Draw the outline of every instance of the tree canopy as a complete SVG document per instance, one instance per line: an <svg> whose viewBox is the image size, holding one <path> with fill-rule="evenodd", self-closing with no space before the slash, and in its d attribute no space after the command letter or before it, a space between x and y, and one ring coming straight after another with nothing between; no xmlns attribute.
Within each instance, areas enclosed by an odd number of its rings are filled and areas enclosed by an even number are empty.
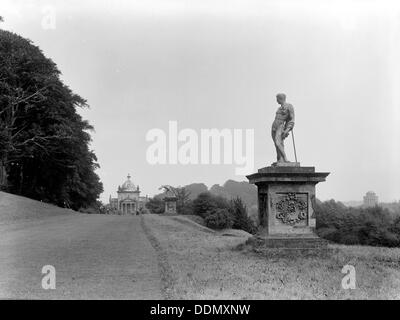
<svg viewBox="0 0 400 320"><path fill-rule="evenodd" d="M7 191L40 200L75 209L92 205L104 189L95 171L98 167L96 155L89 147L91 139L90 132L94 128L77 113L77 107L87 107L86 101L81 97L70 90L60 79L60 71L52 60L45 57L41 50L26 39L8 31L0 30L0 185Z"/></svg>
<svg viewBox="0 0 400 320"><path fill-rule="evenodd" d="M400 245L400 218L393 218L388 210L378 206L366 208L358 207L359 208L347 207L341 203L332 200L321 203L317 203L315 208L317 217L317 232L319 236L332 241L344 244L356 244L376 246L387 246L391 247Z"/></svg>

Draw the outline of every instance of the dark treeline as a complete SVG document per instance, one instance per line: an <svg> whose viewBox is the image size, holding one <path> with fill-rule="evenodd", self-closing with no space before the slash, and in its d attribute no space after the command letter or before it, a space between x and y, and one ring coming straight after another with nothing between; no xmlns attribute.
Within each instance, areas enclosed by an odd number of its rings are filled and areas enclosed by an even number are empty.
<svg viewBox="0 0 400 320"><path fill-rule="evenodd" d="M96 156L89 148L91 137L89 133L94 128L77 113L77 107L86 107L86 101L81 97L70 90L60 79L60 72L54 62L44 56L40 49L28 40L8 31L0 30L0 185L3 190L35 199L74 209L85 208L94 205L103 188L98 176L94 171L98 166Z"/></svg>
<svg viewBox="0 0 400 320"><path fill-rule="evenodd" d="M367 208L361 208L347 207L342 203L331 200L322 203L318 203L316 208L317 220L317 231L318 235L331 241L343 244L354 244L378 246L400 246L400 217L392 215L388 210L378 206Z"/></svg>

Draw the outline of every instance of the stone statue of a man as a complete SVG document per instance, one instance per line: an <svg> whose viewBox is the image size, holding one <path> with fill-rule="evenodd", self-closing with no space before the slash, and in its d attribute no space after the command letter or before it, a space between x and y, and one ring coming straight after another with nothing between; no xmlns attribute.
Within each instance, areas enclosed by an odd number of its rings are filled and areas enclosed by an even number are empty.
<svg viewBox="0 0 400 320"><path fill-rule="evenodd" d="M284 148L284 139L287 137L294 126L294 109L292 105L286 102L286 95L283 93L279 93L276 97L277 101L280 106L276 113L275 119L272 125L271 134L275 145L277 156L277 161L276 165L289 162L287 159Z"/></svg>

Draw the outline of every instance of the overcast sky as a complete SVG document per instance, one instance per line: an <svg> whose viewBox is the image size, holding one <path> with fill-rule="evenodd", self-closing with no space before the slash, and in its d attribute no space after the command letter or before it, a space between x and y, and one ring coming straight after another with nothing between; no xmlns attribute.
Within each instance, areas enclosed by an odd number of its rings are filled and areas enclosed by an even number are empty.
<svg viewBox="0 0 400 320"><path fill-rule="evenodd" d="M334 198L341 201L358 200L369 190L375 191L382 201L400 200L400 58L400 11L396 1L275 1L169 0L127 1L72 0L32 1L0 0L0 14L6 20L0 26L30 39L57 63L65 83L88 101L91 109L79 111L95 128L92 145L101 167L98 171L105 190L101 200L107 200L130 173L135 184L139 184L143 194L154 195L161 184L182 185L203 181L209 186L224 183L227 179L246 180L244 176L235 176L235 165L150 165L146 159L146 151L151 143L145 140L147 132L154 127L168 131L168 121L178 121L178 129L191 128L199 132L203 128L254 129L255 139L254 170L275 162L275 153L269 130L277 107L274 94L285 91L296 112L295 134L298 160L305 166L315 166L317 171L330 171L327 181L317 186L317 197L323 200ZM287 140L286 147L289 159L294 161L291 140Z"/></svg>

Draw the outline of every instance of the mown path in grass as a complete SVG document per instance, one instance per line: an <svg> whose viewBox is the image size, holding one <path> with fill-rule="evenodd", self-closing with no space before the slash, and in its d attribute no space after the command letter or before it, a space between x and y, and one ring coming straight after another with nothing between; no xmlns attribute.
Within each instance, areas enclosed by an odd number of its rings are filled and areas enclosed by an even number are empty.
<svg viewBox="0 0 400 320"><path fill-rule="evenodd" d="M138 216L71 214L27 221L20 220L13 223L0 226L0 299L164 299L158 263L157 253L147 238ZM46 265L53 265L56 270L56 290L44 290L41 285L43 276L41 268Z"/></svg>

